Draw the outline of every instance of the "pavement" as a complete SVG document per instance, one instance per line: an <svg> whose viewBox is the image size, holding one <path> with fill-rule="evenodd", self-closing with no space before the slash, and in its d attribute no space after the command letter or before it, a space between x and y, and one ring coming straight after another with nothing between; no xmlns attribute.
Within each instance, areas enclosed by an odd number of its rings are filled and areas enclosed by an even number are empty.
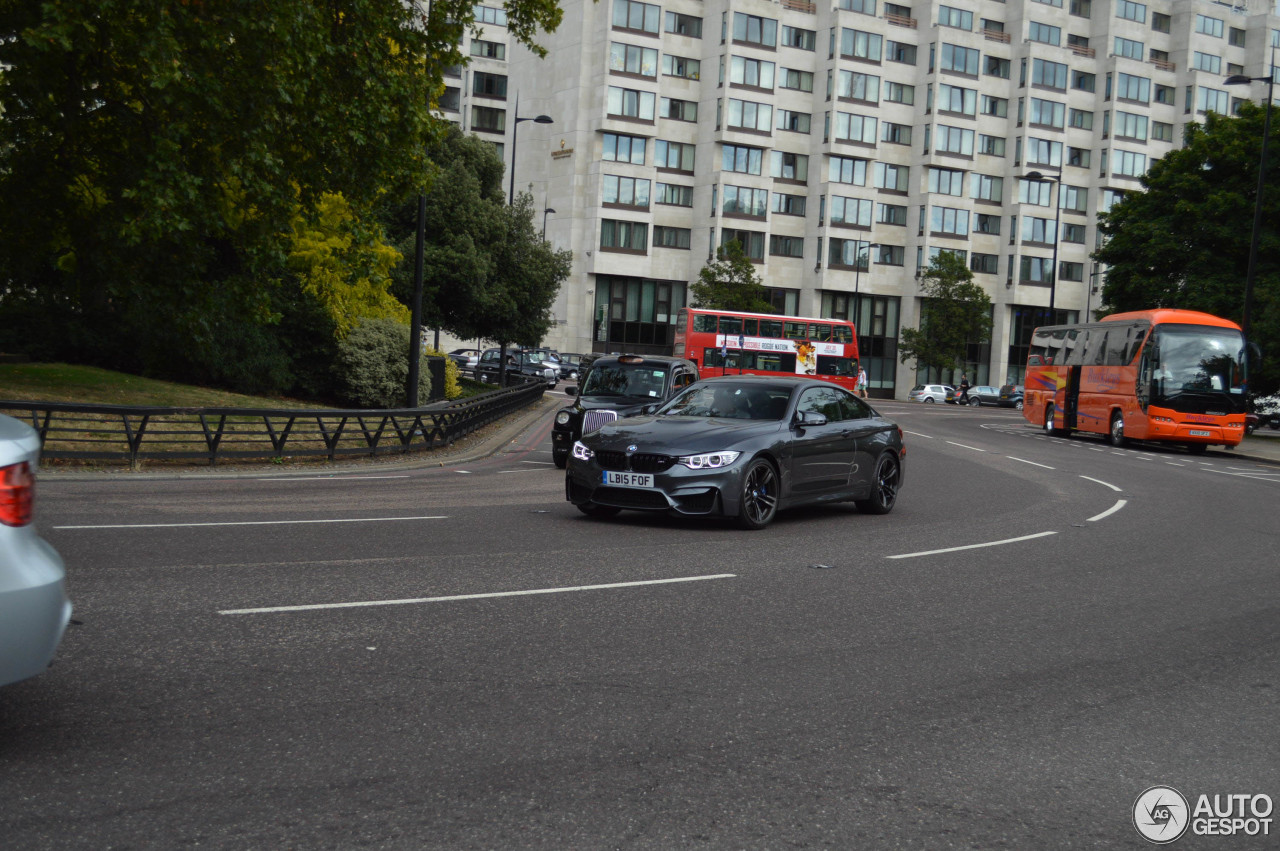
<svg viewBox="0 0 1280 851"><path fill-rule="evenodd" d="M551 412L570 403L568 397L545 395L535 403L456 441L447 447L408 454L345 459L336 463L321 459L292 461L284 465L252 462L222 462L215 466L176 462L146 462L141 470L131 471L127 464L86 469L42 463L41 478L76 479L95 479L107 475L151 476L169 478L224 477L242 475L260 475L267 470L276 475L314 475L318 472L338 474L373 468L383 471L407 470L460 465L490 457L504 450L535 424L550 416ZM1280 466L1280 431L1263 428L1246 437L1239 446L1229 450L1214 448L1209 451L1233 458Z"/></svg>

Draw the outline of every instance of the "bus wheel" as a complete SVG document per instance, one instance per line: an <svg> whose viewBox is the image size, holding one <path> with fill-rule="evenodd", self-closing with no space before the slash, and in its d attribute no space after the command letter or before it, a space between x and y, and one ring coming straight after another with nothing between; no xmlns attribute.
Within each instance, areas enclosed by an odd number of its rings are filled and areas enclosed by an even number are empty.
<svg viewBox="0 0 1280 851"><path fill-rule="evenodd" d="M1114 447L1122 447L1126 445L1126 439L1124 435L1124 427L1122 415L1118 412L1114 412L1112 415L1108 437L1108 442Z"/></svg>
<svg viewBox="0 0 1280 851"><path fill-rule="evenodd" d="M1055 408L1054 404L1050 404L1045 408L1044 430L1046 434L1052 436L1057 433L1053 423Z"/></svg>

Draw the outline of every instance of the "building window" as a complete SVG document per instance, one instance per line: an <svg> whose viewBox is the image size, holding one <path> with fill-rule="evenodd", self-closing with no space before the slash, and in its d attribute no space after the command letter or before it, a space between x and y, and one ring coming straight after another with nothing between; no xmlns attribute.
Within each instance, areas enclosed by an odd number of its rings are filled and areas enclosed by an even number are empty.
<svg viewBox="0 0 1280 851"><path fill-rule="evenodd" d="M1006 118L1008 115L1008 100L1004 98L995 97L988 95L981 95L980 108L981 114L991 116Z"/></svg>
<svg viewBox="0 0 1280 851"><path fill-rule="evenodd" d="M607 112L610 117L630 118L652 122L655 117L656 94L654 92L609 86L607 96Z"/></svg>
<svg viewBox="0 0 1280 851"><path fill-rule="evenodd" d="M762 173L763 150L759 148L728 144L724 144L722 148L722 169L726 171L758 175Z"/></svg>
<svg viewBox="0 0 1280 851"><path fill-rule="evenodd" d="M1159 141L1170 142L1174 142L1174 129L1172 124L1152 121L1151 126L1151 138Z"/></svg>
<svg viewBox="0 0 1280 851"><path fill-rule="evenodd" d="M1090 130L1093 128L1093 113L1073 108L1068 111L1068 118L1069 124L1072 128Z"/></svg>
<svg viewBox="0 0 1280 851"><path fill-rule="evenodd" d="M601 230L600 249L605 250L639 253L646 253L648 245L648 223L601 219Z"/></svg>
<svg viewBox="0 0 1280 851"><path fill-rule="evenodd" d="M1143 42L1128 39L1117 36L1114 41L1114 53L1118 56L1142 61L1144 58L1145 47Z"/></svg>
<svg viewBox="0 0 1280 851"><path fill-rule="evenodd" d="M884 87L884 100L891 102L895 102L910 105L914 105L914 86L890 81L886 81Z"/></svg>
<svg viewBox="0 0 1280 851"><path fill-rule="evenodd" d="M470 51L472 56L501 60L505 60L506 45L502 43L476 39L471 41Z"/></svg>
<svg viewBox="0 0 1280 851"><path fill-rule="evenodd" d="M914 66L917 62L917 46L911 44L889 41L885 43L884 56L885 61L901 63Z"/></svg>
<svg viewBox="0 0 1280 851"><path fill-rule="evenodd" d="M1131 0L1116 0L1116 17L1134 21L1141 23L1145 23L1147 10L1144 4L1134 2Z"/></svg>
<svg viewBox="0 0 1280 851"><path fill-rule="evenodd" d="M603 133L602 160L624 162L640 165L645 165L645 158L647 138L610 133Z"/></svg>
<svg viewBox="0 0 1280 851"><path fill-rule="evenodd" d="M742 248L745 255L750 259L757 262L763 262L765 255L765 233L729 228L721 228L721 246L736 240Z"/></svg>
<svg viewBox="0 0 1280 851"><path fill-rule="evenodd" d="M481 5L473 5L474 24L486 24L503 27L507 27L507 14L505 9Z"/></svg>
<svg viewBox="0 0 1280 851"><path fill-rule="evenodd" d="M862 73L843 70L839 72L838 96L846 99L876 104L879 93L880 77Z"/></svg>
<svg viewBox="0 0 1280 851"><path fill-rule="evenodd" d="M811 72L788 69L783 69L779 83L780 88L797 90L807 92L813 92L813 75Z"/></svg>
<svg viewBox="0 0 1280 851"><path fill-rule="evenodd" d="M768 190L737 186L725 185L723 189L722 200L722 210L725 214L755 217L763 219L767 214L769 194Z"/></svg>
<svg viewBox="0 0 1280 851"><path fill-rule="evenodd" d="M656 190L653 199L654 204L687 207L693 207L693 187L658 182L656 186Z"/></svg>
<svg viewBox="0 0 1280 851"><path fill-rule="evenodd" d="M811 115L806 113L800 113L787 110L778 110L778 120L777 129L808 134L811 127Z"/></svg>
<svg viewBox="0 0 1280 851"><path fill-rule="evenodd" d="M803 237L775 235L770 235L769 246L769 255L774 256L781 256L799 258L803 257Z"/></svg>
<svg viewBox="0 0 1280 851"><path fill-rule="evenodd" d="M1096 75L1092 73L1077 71L1073 71L1071 75L1071 89L1090 92L1095 92L1096 88Z"/></svg>
<svg viewBox="0 0 1280 851"><path fill-rule="evenodd" d="M1006 149L1006 138L980 134L978 138L978 153L986 155L1004 157Z"/></svg>
<svg viewBox="0 0 1280 851"><path fill-rule="evenodd" d="M836 116L836 140L843 142L860 143L874 146L877 140L877 118L848 113L838 112Z"/></svg>
<svg viewBox="0 0 1280 851"><path fill-rule="evenodd" d="M1089 168L1091 164L1091 150L1072 147L1068 149L1068 165L1083 168Z"/></svg>
<svg viewBox="0 0 1280 851"><path fill-rule="evenodd" d="M1224 20L1197 13L1195 27L1195 32L1219 38L1224 36Z"/></svg>
<svg viewBox="0 0 1280 851"><path fill-rule="evenodd" d="M978 76L981 55L979 50L949 44L944 42L942 45L940 66L942 70L951 71L974 76Z"/></svg>
<svg viewBox="0 0 1280 851"><path fill-rule="evenodd" d="M908 209L906 206L881 203L876 203L876 222L882 224L903 226L907 225ZM893 265L902 265L901 262Z"/></svg>
<svg viewBox="0 0 1280 851"><path fill-rule="evenodd" d="M676 120L692 122L697 121L697 102L680 100L663 97L660 102L660 117Z"/></svg>
<svg viewBox="0 0 1280 851"><path fill-rule="evenodd" d="M994 214L988 214L978 213L975 217L975 223L974 232L979 233L993 235L999 235L1001 232L1001 216Z"/></svg>
<svg viewBox="0 0 1280 851"><path fill-rule="evenodd" d="M691 229L656 225L653 229L653 247L689 249L691 244Z"/></svg>
<svg viewBox="0 0 1280 851"><path fill-rule="evenodd" d="M912 141L912 125L907 125L897 124L889 122L882 122L882 131L881 140L887 143L905 145L910 145Z"/></svg>
<svg viewBox="0 0 1280 851"><path fill-rule="evenodd" d="M1078 244L1084 244L1086 241L1086 226L1082 224L1070 223L1063 223L1063 242Z"/></svg>
<svg viewBox="0 0 1280 851"><path fill-rule="evenodd" d="M505 99L507 92L507 76L476 71L473 74L473 95Z"/></svg>
<svg viewBox="0 0 1280 851"><path fill-rule="evenodd" d="M472 106L472 130L502 133L505 129L505 110L479 106Z"/></svg>
<svg viewBox="0 0 1280 851"><path fill-rule="evenodd" d="M732 129L747 130L768 133L772 128L772 105L734 99L728 99L728 127Z"/></svg>
<svg viewBox="0 0 1280 851"><path fill-rule="evenodd" d="M929 192L960 197L964 195L965 171L936 167L929 167L928 174L928 184Z"/></svg>
<svg viewBox="0 0 1280 851"><path fill-rule="evenodd" d="M773 19L733 12L733 40L738 43L751 44L772 48L776 46L777 40L777 21Z"/></svg>
<svg viewBox="0 0 1280 851"><path fill-rule="evenodd" d="M1065 105L1061 103L1032 97L1030 101L1030 106L1028 119L1030 124L1057 128L1062 129L1065 125Z"/></svg>
<svg viewBox="0 0 1280 851"><path fill-rule="evenodd" d="M862 186L866 185L866 178L867 160L856 158L832 155L829 162L829 181L834 182Z"/></svg>
<svg viewBox="0 0 1280 851"><path fill-rule="evenodd" d="M1171 16L1167 14L1156 12L1152 12L1152 31L1168 34L1171 30Z"/></svg>
<svg viewBox="0 0 1280 851"><path fill-rule="evenodd" d="M662 140L655 140L655 165L659 168L668 169L682 172L693 173L694 167L696 146L692 144L673 142Z"/></svg>
<svg viewBox="0 0 1280 851"><path fill-rule="evenodd" d="M1228 43L1233 46L1246 47L1246 30L1230 27L1228 34Z"/></svg>
<svg viewBox="0 0 1280 851"><path fill-rule="evenodd" d="M1176 105L1176 92L1174 87L1157 84L1154 88L1154 102L1169 105Z"/></svg>
<svg viewBox="0 0 1280 851"><path fill-rule="evenodd" d="M873 170L873 176L874 184L877 188L905 193L909 190L909 179L910 167L881 162L875 162Z"/></svg>
<svg viewBox="0 0 1280 851"><path fill-rule="evenodd" d="M939 83L936 105L939 111L975 116L977 109L977 91L944 83Z"/></svg>
<svg viewBox="0 0 1280 851"><path fill-rule="evenodd" d="M970 255L970 270L979 274L984 274L997 275L999 259L998 255L974 253Z"/></svg>
<svg viewBox="0 0 1280 851"><path fill-rule="evenodd" d="M1148 121L1148 116L1120 111L1116 111L1113 129L1116 138L1146 141L1148 135L1147 131Z"/></svg>
<svg viewBox="0 0 1280 851"><path fill-rule="evenodd" d="M810 51L815 51L816 41L816 35L815 31L783 25L781 30L780 45Z"/></svg>
<svg viewBox="0 0 1280 851"><path fill-rule="evenodd" d="M969 211L961 209L934 206L930 207L930 227L932 233L937 234L956 236L967 236L969 232Z"/></svg>
<svg viewBox="0 0 1280 851"><path fill-rule="evenodd" d="M976 200L1001 203L1003 195L1003 178L999 176L994 176L975 173L969 174L970 182L970 197Z"/></svg>
<svg viewBox="0 0 1280 851"><path fill-rule="evenodd" d="M1088 191L1087 187L1080 187L1064 184L1061 188L1061 196L1060 203L1061 209L1082 214L1087 213Z"/></svg>
<svg viewBox="0 0 1280 851"><path fill-rule="evenodd" d="M840 49L842 57L876 62L880 62L882 58L883 37L878 34L855 30L842 27Z"/></svg>
<svg viewBox="0 0 1280 851"><path fill-rule="evenodd" d="M1202 86L1197 88L1197 111L1202 112L1215 112L1222 115L1229 115L1229 97L1227 92Z"/></svg>
<svg viewBox="0 0 1280 851"><path fill-rule="evenodd" d="M944 5L939 5L937 12L937 25L942 26L972 31L973 27L973 12Z"/></svg>
<svg viewBox="0 0 1280 851"><path fill-rule="evenodd" d="M700 77L700 60L687 58L664 53L662 59L663 74L697 81Z"/></svg>
<svg viewBox="0 0 1280 851"><path fill-rule="evenodd" d="M1147 155L1137 152L1115 149L1112 153L1112 175L1122 175L1130 177L1141 177L1147 170Z"/></svg>
<svg viewBox="0 0 1280 851"><path fill-rule="evenodd" d="M779 179L803 183L807 182L808 155L799 154L775 150L770 152L770 176Z"/></svg>
<svg viewBox="0 0 1280 851"><path fill-rule="evenodd" d="M1197 70L1203 71L1214 74L1221 74L1221 56L1194 51L1193 56L1192 66Z"/></svg>
<svg viewBox="0 0 1280 851"><path fill-rule="evenodd" d="M752 59L740 56L731 57L730 73L730 83L771 90L774 86L775 70L775 63L767 61Z"/></svg>
<svg viewBox="0 0 1280 851"><path fill-rule="evenodd" d="M611 46L609 67L611 72L653 78L657 77L658 55L657 49L612 42Z"/></svg>
<svg viewBox="0 0 1280 851"><path fill-rule="evenodd" d="M438 102L438 109L454 112L459 112L461 100L460 91L459 87L446 87Z"/></svg>
<svg viewBox="0 0 1280 851"><path fill-rule="evenodd" d="M628 30L657 35L661 9L658 5L644 3L633 0L613 0L613 6L612 25L614 29Z"/></svg>
<svg viewBox="0 0 1280 851"><path fill-rule="evenodd" d="M702 35L702 18L666 11L664 18L664 32L700 39Z"/></svg>
<svg viewBox="0 0 1280 851"><path fill-rule="evenodd" d="M648 210L650 181L642 179L612 175L604 175L602 182L603 190L602 201L607 206L622 206Z"/></svg>
<svg viewBox="0 0 1280 851"><path fill-rule="evenodd" d="M971 129L942 125L938 125L935 137L935 151L970 156L974 153L974 146L975 132Z"/></svg>
<svg viewBox="0 0 1280 851"><path fill-rule="evenodd" d="M1028 39L1033 42L1043 43L1059 47L1061 39L1061 31L1059 27L1052 26L1034 21L1030 21L1028 27Z"/></svg>
<svg viewBox="0 0 1280 851"><path fill-rule="evenodd" d="M1064 64L1041 59L1034 59L1032 66L1032 85L1066 91L1068 76L1068 66Z"/></svg>
<svg viewBox="0 0 1280 851"><path fill-rule="evenodd" d="M992 56L989 55L984 58L983 73L989 76L993 76L1009 80L1011 72L1011 63L1009 59Z"/></svg>
<svg viewBox="0 0 1280 851"><path fill-rule="evenodd" d="M804 216L806 212L807 200L806 196L777 193L772 193L772 212L783 215Z"/></svg>
<svg viewBox="0 0 1280 851"><path fill-rule="evenodd" d="M1121 73L1117 73L1116 78L1116 99L1126 100L1143 103L1148 103L1150 98L1150 78Z"/></svg>
<svg viewBox="0 0 1280 851"><path fill-rule="evenodd" d="M830 224L867 228L872 226L873 202L867 199L859 199L840 196L832 196L830 210Z"/></svg>

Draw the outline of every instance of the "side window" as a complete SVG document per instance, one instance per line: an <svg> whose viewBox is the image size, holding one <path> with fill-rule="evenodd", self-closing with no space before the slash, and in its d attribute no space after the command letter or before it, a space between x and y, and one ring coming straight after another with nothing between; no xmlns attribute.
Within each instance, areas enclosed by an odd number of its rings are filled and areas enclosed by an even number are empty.
<svg viewBox="0 0 1280 851"><path fill-rule="evenodd" d="M842 419L848 420L865 419L871 417L871 410L862 400L845 391L839 390L839 398L843 413Z"/></svg>
<svg viewBox="0 0 1280 851"><path fill-rule="evenodd" d="M682 369L676 372L675 378L673 384L673 391L677 392L695 381L695 377L686 370Z"/></svg>
<svg viewBox="0 0 1280 851"><path fill-rule="evenodd" d="M836 388L813 388L805 391L797 408L798 412L810 411L824 415L829 422L836 422L843 419L843 413L838 395L840 391Z"/></svg>

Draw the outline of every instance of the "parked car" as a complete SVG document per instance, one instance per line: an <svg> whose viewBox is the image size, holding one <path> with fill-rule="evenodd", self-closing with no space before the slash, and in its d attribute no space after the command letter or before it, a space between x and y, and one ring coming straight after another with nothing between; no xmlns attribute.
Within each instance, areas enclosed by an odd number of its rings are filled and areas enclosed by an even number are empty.
<svg viewBox="0 0 1280 851"><path fill-rule="evenodd" d="M948 385L938 384L919 384L912 388L908 395L908 400L929 403L946 402L948 392L955 393L955 388Z"/></svg>
<svg viewBox="0 0 1280 851"><path fill-rule="evenodd" d="M1000 391L996 387L988 385L971 386L968 392L968 405L975 407L986 405L996 406L999 402Z"/></svg>
<svg viewBox="0 0 1280 851"><path fill-rule="evenodd" d="M997 404L1002 407L1013 407L1021 411L1023 407L1024 389L1021 385L1005 384L1000 389Z"/></svg>
<svg viewBox="0 0 1280 851"><path fill-rule="evenodd" d="M540 362L547 368L555 370L558 382L560 375L561 358L558 352L545 348L527 348L519 350L525 359Z"/></svg>
<svg viewBox="0 0 1280 851"><path fill-rule="evenodd" d="M0 414L0 687L40 674L50 664L69 621L72 607L65 590L65 571L63 561L53 547L38 536L34 521L35 484L41 444L36 430L16 419Z"/></svg>
<svg viewBox="0 0 1280 851"><path fill-rule="evenodd" d="M559 380L559 370L544 364L539 356L508 349L506 354L508 359L506 370L509 375L514 374L543 379L549 388L555 388ZM497 383L501 367L501 349L493 348L483 351L475 371L478 380L488 383Z"/></svg>
<svg viewBox="0 0 1280 851"><path fill-rule="evenodd" d="M456 363L460 372L466 374L474 374L480 357L481 353L478 349L456 349L448 353L448 357Z"/></svg>
<svg viewBox="0 0 1280 851"><path fill-rule="evenodd" d="M558 468L565 468L572 445L586 432L590 432L607 422L641 412L647 407L666 401L677 392L698 379L697 366L692 362L678 357L624 355L594 357L577 386L566 386L565 393L576 398L572 405L557 412L553 426L553 461Z"/></svg>
<svg viewBox="0 0 1280 851"><path fill-rule="evenodd" d="M1280 429L1280 393L1264 397L1257 397L1253 399L1254 412L1257 416L1257 423L1258 427L1265 426L1274 430Z"/></svg>
<svg viewBox="0 0 1280 851"><path fill-rule="evenodd" d="M902 430L852 393L828 382L800 377L734 376L706 379L693 384L652 413L610 422L574 442L566 473L566 498L591 517L610 517L625 509L667 513L676 516L721 516L735 518L742 528L761 529L781 510L818 502L853 501L862 512L887 515L894 507L904 479Z"/></svg>
<svg viewBox="0 0 1280 851"><path fill-rule="evenodd" d="M583 364L584 358L583 354L573 353L560 353L560 374L562 379L576 381L579 379L581 373L585 368ZM589 365L592 356L586 356L586 363Z"/></svg>

